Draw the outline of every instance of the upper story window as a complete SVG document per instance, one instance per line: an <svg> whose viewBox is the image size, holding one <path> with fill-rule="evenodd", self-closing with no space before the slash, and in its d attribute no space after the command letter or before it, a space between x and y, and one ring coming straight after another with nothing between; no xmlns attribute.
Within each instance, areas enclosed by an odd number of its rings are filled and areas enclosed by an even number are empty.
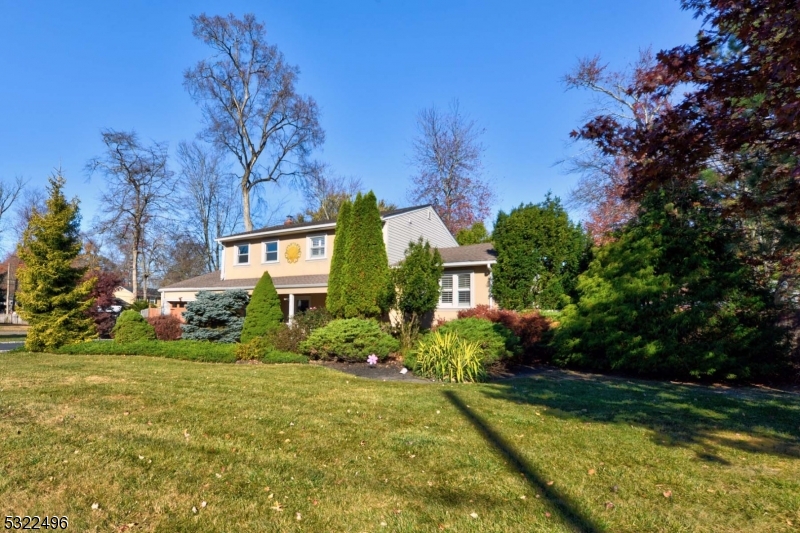
<svg viewBox="0 0 800 533"><path fill-rule="evenodd" d="M278 250L278 241L268 241L264 243L264 257L263 261L266 263L275 263L279 261Z"/></svg>
<svg viewBox="0 0 800 533"><path fill-rule="evenodd" d="M472 303L472 292L471 273L447 273L442 276L440 280L440 294L439 307L471 307Z"/></svg>
<svg viewBox="0 0 800 533"><path fill-rule="evenodd" d="M250 244L244 244L242 245L237 245L235 248L236 253L235 260L235 264L249 264L249 250Z"/></svg>
<svg viewBox="0 0 800 533"><path fill-rule="evenodd" d="M309 236L309 259L321 259L326 257L326 235L319 235L317 236Z"/></svg>

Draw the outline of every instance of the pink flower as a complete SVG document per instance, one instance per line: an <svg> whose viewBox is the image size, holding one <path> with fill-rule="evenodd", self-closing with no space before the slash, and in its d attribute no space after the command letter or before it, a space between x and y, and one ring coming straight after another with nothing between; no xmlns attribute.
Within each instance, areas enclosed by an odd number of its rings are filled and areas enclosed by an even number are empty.
<svg viewBox="0 0 800 533"><path fill-rule="evenodd" d="M374 354L372 354L368 356L367 361L370 366L372 366L376 365L378 361L378 357Z"/></svg>

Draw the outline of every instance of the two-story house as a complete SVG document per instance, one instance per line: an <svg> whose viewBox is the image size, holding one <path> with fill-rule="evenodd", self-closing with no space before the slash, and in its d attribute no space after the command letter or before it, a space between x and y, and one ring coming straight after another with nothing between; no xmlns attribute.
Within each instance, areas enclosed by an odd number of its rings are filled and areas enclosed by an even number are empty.
<svg viewBox="0 0 800 533"><path fill-rule="evenodd" d="M285 224L227 236L217 239L223 246L220 270L161 288L162 313L179 316L185 309L186 303L194 300L198 291L217 291L241 289L251 292L265 270L269 272L281 300L284 315L289 319L297 312L313 307L324 307L332 255L335 245L335 220L328 221ZM444 263L440 299L434 318L453 319L459 310L482 304L492 305L490 293L491 266L496 260L491 243L460 247L432 206L422 205L382 213L383 235L390 266L402 260L409 243L421 237L440 250Z"/></svg>

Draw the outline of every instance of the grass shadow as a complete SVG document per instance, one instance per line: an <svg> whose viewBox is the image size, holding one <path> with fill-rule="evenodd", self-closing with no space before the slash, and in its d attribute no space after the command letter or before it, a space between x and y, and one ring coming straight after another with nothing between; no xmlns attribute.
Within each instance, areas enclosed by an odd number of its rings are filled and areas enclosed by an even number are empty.
<svg viewBox="0 0 800 533"><path fill-rule="evenodd" d="M662 446L694 448L698 460L723 464L729 464L719 453L722 446L752 453L763 453L786 458L800 459L800 396L791 393L767 392L754 389L724 389L698 385L669 383L551 371L492 385L483 392L488 396L521 404L547 407L549 416L578 419L585 422L624 423L650 430L652 442Z"/></svg>
<svg viewBox="0 0 800 533"><path fill-rule="evenodd" d="M529 485L535 490L542 493L546 499L552 506L568 523L579 531L590 532L604 531L574 504L566 494L554 486L548 484L536 468L516 450L513 445L504 438L488 424L486 420L465 404L454 392L449 390L442 393L445 397L473 426L489 445L504 457L512 471L521 473Z"/></svg>

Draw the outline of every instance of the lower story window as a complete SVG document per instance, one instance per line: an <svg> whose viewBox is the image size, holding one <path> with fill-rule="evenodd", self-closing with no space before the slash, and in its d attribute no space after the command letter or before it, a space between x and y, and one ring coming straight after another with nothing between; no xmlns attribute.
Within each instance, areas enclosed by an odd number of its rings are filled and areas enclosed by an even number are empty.
<svg viewBox="0 0 800 533"><path fill-rule="evenodd" d="M445 273L440 280L440 294L439 307L472 307L471 273Z"/></svg>

